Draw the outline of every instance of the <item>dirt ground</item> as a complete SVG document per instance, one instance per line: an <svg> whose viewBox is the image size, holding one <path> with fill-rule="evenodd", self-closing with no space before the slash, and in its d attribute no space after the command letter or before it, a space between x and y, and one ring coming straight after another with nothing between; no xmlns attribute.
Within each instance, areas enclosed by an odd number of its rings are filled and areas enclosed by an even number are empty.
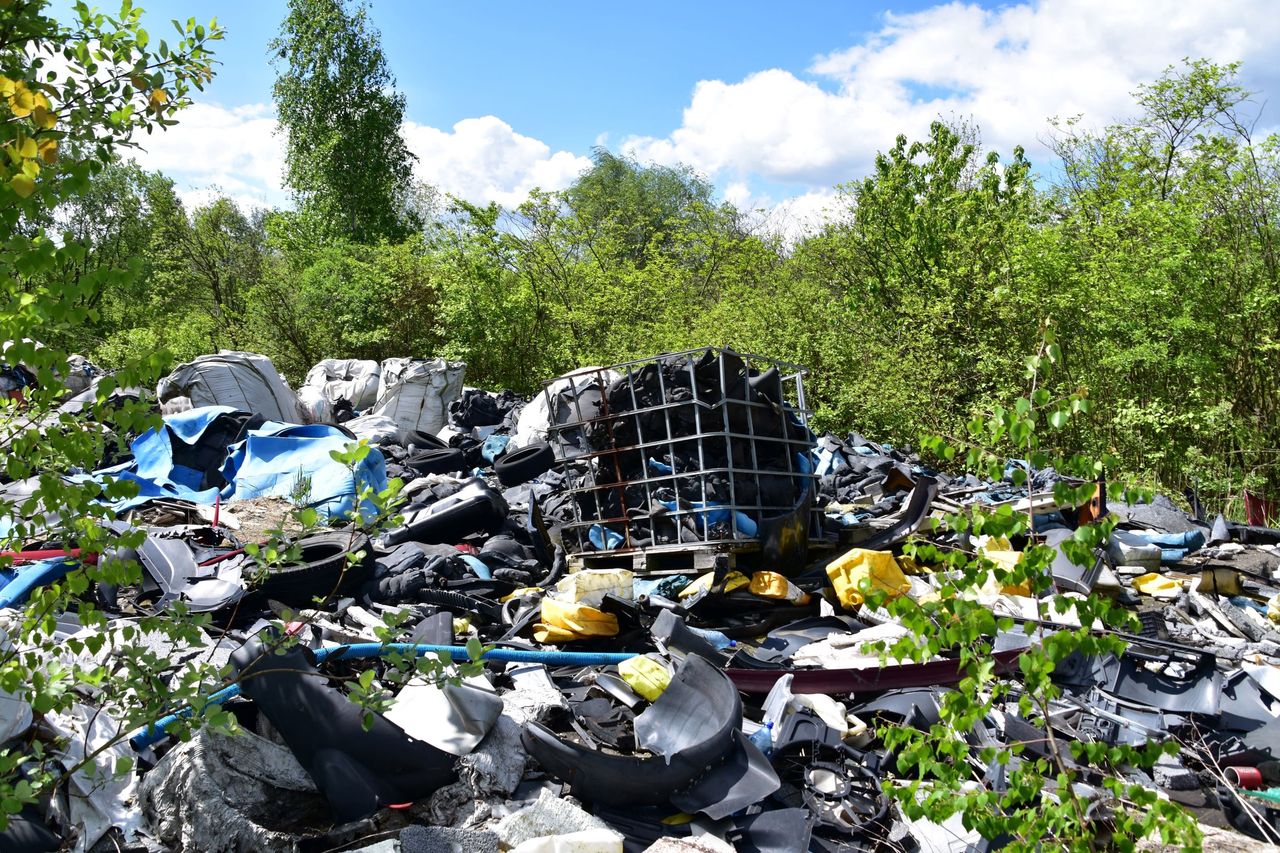
<svg viewBox="0 0 1280 853"><path fill-rule="evenodd" d="M277 531L282 531L287 535L298 534L302 529L292 514L296 508L288 500L272 497L265 497L244 501L237 501L224 504L221 509L222 521L235 531L237 537L244 543L265 542Z"/></svg>

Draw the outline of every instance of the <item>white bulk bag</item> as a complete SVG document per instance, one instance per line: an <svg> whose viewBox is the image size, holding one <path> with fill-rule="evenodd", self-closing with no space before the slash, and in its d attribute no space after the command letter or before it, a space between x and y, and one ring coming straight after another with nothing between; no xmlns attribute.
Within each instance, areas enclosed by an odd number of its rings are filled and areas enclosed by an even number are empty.
<svg viewBox="0 0 1280 853"><path fill-rule="evenodd" d="M218 354L202 356L177 368L157 384L157 398L162 404L180 397L188 398L192 407L221 405L261 415L270 420L287 423L299 423L302 419L294 394L268 357L253 353L222 350Z"/></svg>
<svg viewBox="0 0 1280 853"><path fill-rule="evenodd" d="M397 423L398 439L401 444L407 443L413 432L420 431L435 435L447 422L449 404L461 396L465 369L464 362L447 362L443 359L425 359L393 358L382 361L378 400L371 413L389 417Z"/></svg>
<svg viewBox="0 0 1280 853"><path fill-rule="evenodd" d="M378 401L381 370L377 361L354 359L327 359L318 363L307 373L303 387L319 389L330 403L335 403L340 399L347 399L357 411L365 411Z"/></svg>

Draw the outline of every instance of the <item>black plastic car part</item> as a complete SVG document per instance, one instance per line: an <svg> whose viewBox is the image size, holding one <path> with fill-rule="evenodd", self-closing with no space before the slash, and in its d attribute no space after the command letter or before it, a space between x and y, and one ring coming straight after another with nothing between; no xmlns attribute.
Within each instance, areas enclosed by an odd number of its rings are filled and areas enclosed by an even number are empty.
<svg viewBox="0 0 1280 853"><path fill-rule="evenodd" d="M501 495L478 479L472 479L456 492L425 506L408 508L403 514L404 525L383 534L376 542L378 548L385 551L405 541L414 541L426 544L452 544L473 533L481 531L496 533L505 525L508 507Z"/></svg>
<svg viewBox="0 0 1280 853"><path fill-rule="evenodd" d="M691 655L681 664L664 693L634 721L638 745L655 754L651 757L602 753L561 738L544 725L531 721L525 724L523 734L524 747L547 772L570 785L581 798L612 805L655 805L667 802L672 795L691 785L712 766L719 765L736 745L734 734L741 721L741 698L730 679L702 658Z"/></svg>
<svg viewBox="0 0 1280 853"><path fill-rule="evenodd" d="M255 636L230 657L243 695L255 701L330 803L335 822L344 823L368 817L381 807L415 801L427 796L455 779L454 756L413 738L378 713L367 730L363 724L364 711L331 685L316 667L314 656L304 646L275 651Z"/></svg>

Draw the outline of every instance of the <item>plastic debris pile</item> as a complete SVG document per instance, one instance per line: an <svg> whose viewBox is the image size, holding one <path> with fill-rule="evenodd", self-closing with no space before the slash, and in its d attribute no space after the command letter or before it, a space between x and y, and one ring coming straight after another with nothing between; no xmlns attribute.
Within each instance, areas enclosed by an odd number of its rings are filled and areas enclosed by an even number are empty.
<svg viewBox="0 0 1280 853"><path fill-rule="evenodd" d="M202 644L164 650L176 669L195 655L220 661L225 679L214 697L244 730L235 736L208 729L183 742L167 733L184 709L98 754L89 767L133 766L107 783L72 773L69 796L24 810L0 836L0 849L201 850L734 851L995 849L959 824L907 819L882 791L895 774L878 726L929 727L938 721L939 698L962 677L957 658L887 663L868 644L899 639L906 629L865 603L867 589L921 598L937 592L935 578L901 553L910 536L934 537L927 519L977 503L1034 513L1037 533L1058 549L1081 522L1109 513L1119 523L1091 567L1057 559L1051 568L1058 591L1110 597L1134 609L1142 626L1124 655L1063 660L1054 678L1065 690L1046 722L1024 717L1013 700L969 733L974 762L985 745L1045 742L1047 724L1059 740L1135 744L1176 739L1188 748L1129 778L1185 805L1203 821L1280 842L1280 530L1202 518L1159 496L1150 504L1057 506L1052 469L990 482L928 470L914 453L853 436L813 436L783 372L722 350L576 372L532 400L463 386L465 366L440 360L322 361L295 394L262 356L227 352L182 366L157 389L166 427L132 438L131 454L83 477L131 479L140 495L110 505L116 531L141 528L142 545L97 559L136 560L144 572L139 587L89 590L119 631L181 604L213 619ZM75 714L41 714L11 695L0 695L0 725L8 742L38 729L60 736L70 764L110 739L112 723L86 689ZM236 516L265 500L312 511L330 527L301 536L298 561L263 570ZM478 639L488 650L476 674L448 683L413 677L370 720L345 694L390 687L388 656L447 653L462 661ZM60 552L35 529L0 577L0 622L12 623L32 590L65 574L81 555ZM990 587L979 601L1018 626L996 636L996 670L1015 673L1019 656L1073 615L1056 613L1045 623L1025 590ZM350 521L373 516L361 489L384 489L392 477L405 482L398 522L363 534ZM1028 542L944 541L1013 564ZM353 465L333 457L356 438L375 448ZM31 482L1 486L4 499L20 503ZM59 636L84 636L73 614L62 615ZM652 549L677 562L649 571ZM389 613L399 634L386 640Z"/></svg>

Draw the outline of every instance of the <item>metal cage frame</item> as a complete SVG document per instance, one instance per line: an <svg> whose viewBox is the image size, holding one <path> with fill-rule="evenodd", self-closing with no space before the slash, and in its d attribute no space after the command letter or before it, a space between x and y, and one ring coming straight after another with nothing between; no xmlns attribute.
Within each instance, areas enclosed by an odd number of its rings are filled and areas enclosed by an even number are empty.
<svg viewBox="0 0 1280 853"><path fill-rule="evenodd" d="M721 347L704 347L596 368L585 368L544 383L544 393L553 422L557 410L555 397L567 391L573 407L568 420L550 425L548 437L558 449L562 470L576 464L585 471L585 483L568 488L574 518L562 527L567 552L624 554L640 549L631 532L636 521L647 520L652 531L655 518L671 519L684 530L679 545L647 547L687 547L691 544L746 546L756 543L762 522L799 512L806 494L811 496L816 485L811 453L815 445L802 381L809 371L800 365ZM796 502L787 505L766 502L762 477L798 479ZM685 359L690 399L670 401L667 392L674 384L664 376L663 363ZM717 399L700 399L698 365L707 357L718 361ZM643 406L637 396L637 376L655 367L660 402ZM751 381L764 377L776 382L782 398L780 407L755 397ZM621 378L630 389L630 408L610 412L608 390ZM590 544L590 532L597 524L623 538L616 547L602 548ZM729 501L709 501L707 479L715 474L728 480ZM675 508L653 513L655 492L666 487L675 492ZM622 461L625 454L641 454L641 476L624 476ZM806 505L804 526L812 533L821 530L821 510ZM697 457L697 469L676 471L677 448ZM600 392L599 412L584 411L583 394L593 387ZM645 507L629 507L625 491L633 487L644 487ZM757 428L765 409L782 428L771 436ZM737 492L741 476L754 480L754 502ZM693 429L685 432L672 425L676 415L692 413ZM633 424L635 440L620 445L617 434L624 423ZM781 456L786 467L762 467L761 458ZM683 538L690 530L681 521L693 516L697 542ZM589 434L608 436L604 447L592 447ZM644 421L660 415L660 430L645 429ZM726 367L736 359L744 366L732 376L726 375ZM665 453L670 471L664 472L654 456ZM619 513L607 509L609 492L615 494ZM709 443L724 441L723 453L710 453ZM741 429L742 416L732 417L735 407L745 411L745 430ZM723 522L712 523L711 515L726 516L728 536ZM583 503L594 506L595 513L584 511ZM565 446L574 446L574 452L565 455ZM740 387L743 396L730 396ZM734 462L739 453L745 464Z"/></svg>

